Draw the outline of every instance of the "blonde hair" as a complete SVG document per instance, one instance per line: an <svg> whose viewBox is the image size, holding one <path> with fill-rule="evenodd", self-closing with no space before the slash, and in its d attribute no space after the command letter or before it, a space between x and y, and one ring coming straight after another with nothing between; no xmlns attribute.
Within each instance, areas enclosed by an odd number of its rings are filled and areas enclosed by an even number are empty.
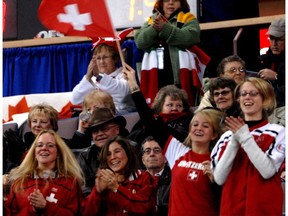
<svg viewBox="0 0 288 216"><path fill-rule="evenodd" d="M236 99L239 99L240 94L240 90L244 83L249 82L256 87L261 96L263 100L262 118L264 117L266 118L273 113L274 110L276 106L276 99L274 90L271 84L270 84L266 81L260 78L252 77L250 77L248 78L236 86L235 91L235 95ZM285 98L282 99L285 100Z"/></svg>
<svg viewBox="0 0 288 216"><path fill-rule="evenodd" d="M60 136L53 130L49 129L50 130L42 130L37 136L24 159L20 165L16 168L11 171L9 175L9 183L13 182L13 187L16 191L21 188L23 184L29 177L33 175L38 168L38 162L35 153L36 145L38 142L40 136L47 133L51 134L55 138L57 149L58 155L55 170L57 170L59 176L69 177L70 176L75 177L81 185L84 183L84 179L82 170L75 157L73 153Z"/></svg>
<svg viewBox="0 0 288 216"><path fill-rule="evenodd" d="M100 104L104 105L101 107L109 108L113 113L114 115L116 112L116 108L112 97L109 93L101 91L102 90L95 89L88 93L85 97L82 106L83 104L83 111L86 112L88 111L88 108L90 104L96 101Z"/></svg>
<svg viewBox="0 0 288 216"><path fill-rule="evenodd" d="M33 117L38 116L46 116L50 121L51 129L54 129L52 130L57 131L58 129L58 116L59 114L57 110L50 105L43 103L39 104L38 104L31 107L29 111L28 118L27 122L29 127L31 128L31 122Z"/></svg>
<svg viewBox="0 0 288 216"><path fill-rule="evenodd" d="M195 113L189 125L189 132L191 129L192 123L195 117L195 116L200 115L205 118L205 120L209 123L213 130L214 135L216 135L216 138L212 140L211 140L209 148L210 152L220 137L225 131L226 130L224 125L223 122L224 121L226 116L224 112L218 110L211 107L207 107L209 108L204 108L197 111ZM190 132L184 141L183 144L191 148L192 142L190 134Z"/></svg>

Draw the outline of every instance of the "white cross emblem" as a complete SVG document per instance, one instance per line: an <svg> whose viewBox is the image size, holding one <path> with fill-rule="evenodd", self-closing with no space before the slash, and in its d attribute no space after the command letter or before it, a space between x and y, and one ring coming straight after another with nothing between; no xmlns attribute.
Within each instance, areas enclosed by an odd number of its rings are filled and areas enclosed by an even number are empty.
<svg viewBox="0 0 288 216"><path fill-rule="evenodd" d="M76 4L69 4L71 5L66 5L64 8L65 14L61 13L57 15L57 18L59 22L67 23L71 23L71 26L72 24L74 30L83 31L85 31L85 25L89 25L92 24L91 14L89 13L79 14L78 5Z"/></svg>
<svg viewBox="0 0 288 216"><path fill-rule="evenodd" d="M191 180L197 180L198 176L198 173L195 171L189 171L188 176L188 178L186 179Z"/></svg>
<svg viewBox="0 0 288 216"><path fill-rule="evenodd" d="M55 197L55 196L54 192L53 194L52 192L49 197L47 196L46 195L46 200L52 203L53 201L55 204L59 201L53 197Z"/></svg>

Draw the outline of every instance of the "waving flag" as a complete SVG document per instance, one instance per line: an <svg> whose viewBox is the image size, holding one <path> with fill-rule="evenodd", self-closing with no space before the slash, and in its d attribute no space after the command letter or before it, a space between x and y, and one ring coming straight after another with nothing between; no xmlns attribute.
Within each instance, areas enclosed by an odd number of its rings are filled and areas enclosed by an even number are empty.
<svg viewBox="0 0 288 216"><path fill-rule="evenodd" d="M115 32L107 9L105 0L42 0L38 10L38 16L41 22L46 28L56 30L66 35L73 36L86 36L92 38L93 41L95 41L100 37L111 37L115 38Z"/></svg>

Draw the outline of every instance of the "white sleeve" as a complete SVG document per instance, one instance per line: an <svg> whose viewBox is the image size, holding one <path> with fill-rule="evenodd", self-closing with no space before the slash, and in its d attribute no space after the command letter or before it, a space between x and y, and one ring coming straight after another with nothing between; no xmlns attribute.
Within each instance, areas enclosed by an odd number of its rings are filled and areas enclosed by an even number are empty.
<svg viewBox="0 0 288 216"><path fill-rule="evenodd" d="M115 101L119 102L123 102L123 100L128 96L126 95L130 95L130 89L128 83L124 78L122 75L118 75L118 76L114 78L108 75L104 74L103 75L103 76L99 83L99 88L103 91L107 92L108 93L112 96Z"/></svg>
<svg viewBox="0 0 288 216"><path fill-rule="evenodd" d="M259 172L264 179L267 179L272 177L276 172L276 170L274 162L265 152L263 152L255 141L253 136L250 132L248 126L249 125L245 125L239 129L235 134L235 137L241 145L241 146L247 154L248 157L252 163Z"/></svg>
<svg viewBox="0 0 288 216"><path fill-rule="evenodd" d="M71 99L70 99L72 104L76 105L77 104L81 104L83 102L86 95L95 88L86 78L86 75L84 75L82 79L73 89Z"/></svg>
<svg viewBox="0 0 288 216"><path fill-rule="evenodd" d="M218 185L222 185L225 183L228 176L231 170L233 163L234 160L239 148L239 145L235 139L233 135L232 136L231 141L228 143L226 148L222 156L217 164L213 171L213 167L212 167L214 179L215 181Z"/></svg>

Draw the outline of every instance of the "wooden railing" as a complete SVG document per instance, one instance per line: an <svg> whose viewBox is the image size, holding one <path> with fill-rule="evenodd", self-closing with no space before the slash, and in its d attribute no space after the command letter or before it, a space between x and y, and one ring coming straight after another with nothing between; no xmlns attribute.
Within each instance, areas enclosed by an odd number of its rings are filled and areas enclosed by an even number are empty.
<svg viewBox="0 0 288 216"><path fill-rule="evenodd" d="M201 23L200 26L201 31L208 30L214 30L228 28L232 28L254 26L260 25L261 26L265 25L268 27L271 22L276 19L283 18L285 18L285 13L280 15L266 16L253 18L239 19L226 21L222 21L206 23ZM24 47L38 46L55 44L70 43L83 42L87 41L91 41L91 39L87 37L66 36L64 37L46 38L36 39L20 40L3 42L3 48ZM129 36L129 37L133 37L133 33L132 32Z"/></svg>

